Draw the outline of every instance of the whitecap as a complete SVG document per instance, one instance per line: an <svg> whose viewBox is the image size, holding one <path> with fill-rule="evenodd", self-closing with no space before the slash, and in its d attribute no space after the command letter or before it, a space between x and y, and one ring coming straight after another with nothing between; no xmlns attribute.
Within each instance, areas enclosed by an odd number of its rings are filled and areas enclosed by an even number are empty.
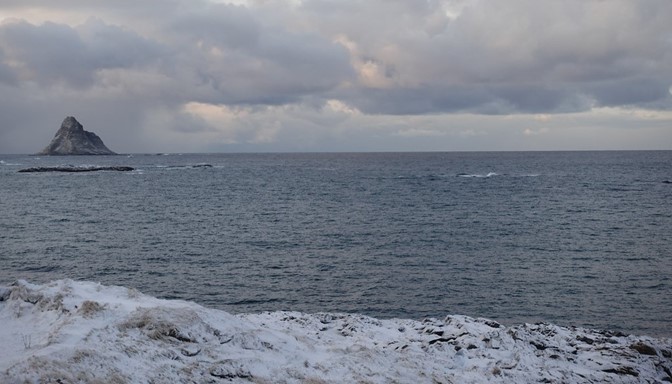
<svg viewBox="0 0 672 384"><path fill-rule="evenodd" d="M460 173L457 175L458 177L473 178L487 178L495 176L499 176L499 174L494 172L490 172L486 174L474 174Z"/></svg>

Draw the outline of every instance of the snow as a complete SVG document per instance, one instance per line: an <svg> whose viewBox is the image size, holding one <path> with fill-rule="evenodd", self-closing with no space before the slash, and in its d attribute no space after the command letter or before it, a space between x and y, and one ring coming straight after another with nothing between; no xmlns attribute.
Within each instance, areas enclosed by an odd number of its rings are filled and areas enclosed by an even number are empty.
<svg viewBox="0 0 672 384"><path fill-rule="evenodd" d="M183 301L157 299L123 287L104 286L93 282L60 280L42 285L19 281L0 290L0 383L169 383L182 382L205 383L233 382L276 383L330 383L353 382L376 383L414 383L607 382L623 383L672 381L672 340L542 324L526 324L508 327L489 320L458 316L419 321L400 319L381 320L365 316L348 314L281 312L235 315Z"/></svg>

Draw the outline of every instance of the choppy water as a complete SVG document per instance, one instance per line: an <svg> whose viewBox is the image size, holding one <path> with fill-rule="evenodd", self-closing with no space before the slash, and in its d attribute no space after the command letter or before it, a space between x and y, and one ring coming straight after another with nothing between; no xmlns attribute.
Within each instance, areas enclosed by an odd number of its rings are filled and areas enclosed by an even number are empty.
<svg viewBox="0 0 672 384"><path fill-rule="evenodd" d="M77 157L0 156L0 283L9 283L19 278L39 282L65 277L133 287L158 297L186 299L234 312L280 310L357 312L378 317L422 318L458 314L487 317L506 323L544 321L672 337L672 151L654 152L429 153L349 154L243 154ZM56 173L32 174L16 173L21 168L64 164L129 165L138 169L132 172Z"/></svg>

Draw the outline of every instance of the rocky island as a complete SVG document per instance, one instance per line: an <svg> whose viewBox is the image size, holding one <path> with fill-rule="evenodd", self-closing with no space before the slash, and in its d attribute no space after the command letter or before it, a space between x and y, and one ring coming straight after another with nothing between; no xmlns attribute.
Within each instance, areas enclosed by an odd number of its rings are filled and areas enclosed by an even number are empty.
<svg viewBox="0 0 672 384"><path fill-rule="evenodd" d="M85 131L82 125L73 116L68 116L63 121L60 128L48 146L38 153L38 155L117 155L114 152L107 148L99 136L92 132Z"/></svg>

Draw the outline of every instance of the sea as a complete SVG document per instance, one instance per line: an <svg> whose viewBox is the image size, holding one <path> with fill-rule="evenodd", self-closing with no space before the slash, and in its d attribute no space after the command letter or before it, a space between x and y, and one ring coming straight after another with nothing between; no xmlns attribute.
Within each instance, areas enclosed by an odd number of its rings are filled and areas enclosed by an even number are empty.
<svg viewBox="0 0 672 384"><path fill-rule="evenodd" d="M112 156L66 156L0 155L0 286L22 279L36 284L64 278L131 287L156 297L188 300L234 313L282 311L359 313L379 318L442 318L452 313L487 318L506 324L543 322L672 338L672 151L582 151L570 152L329 153L229 154L139 154ZM80 173L18 173L23 168L57 166L131 166L131 172L104 171Z"/></svg>

